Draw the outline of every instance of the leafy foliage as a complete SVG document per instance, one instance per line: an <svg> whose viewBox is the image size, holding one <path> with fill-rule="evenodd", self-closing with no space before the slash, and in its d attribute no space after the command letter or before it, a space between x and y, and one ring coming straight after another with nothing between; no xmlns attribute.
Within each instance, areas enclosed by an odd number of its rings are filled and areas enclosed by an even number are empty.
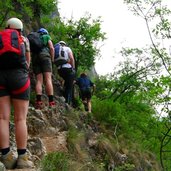
<svg viewBox="0 0 171 171"><path fill-rule="evenodd" d="M55 10L57 2L54 0L44 0L43 2L39 0L8 0L4 1L4 0L0 2L0 23L0 27L4 27L5 23L5 21L9 18L14 16L23 19L23 22L24 20L26 24L32 24L33 21L34 23L38 19L40 20L41 17L45 15L49 15L51 12L51 11ZM50 9L52 10L49 10ZM19 11L21 12L18 12Z"/></svg>
<svg viewBox="0 0 171 171"><path fill-rule="evenodd" d="M43 160L41 160L41 170L44 171L67 171L68 169L68 158L66 154L62 153L54 152L56 153L50 153L43 158Z"/></svg>
<svg viewBox="0 0 171 171"><path fill-rule="evenodd" d="M103 41L105 39L105 35L106 34L101 31L101 21L100 17L96 19L92 19L90 14L88 14L76 21L75 22L73 18L67 20L63 19L56 18L54 21L53 28L52 32L55 37L54 39L56 44L59 40L63 40L66 41L68 45L72 48L76 62L76 67L82 68L83 70L85 69L89 69L94 65L95 59L99 54L99 48L97 44L99 41Z"/></svg>
<svg viewBox="0 0 171 171"><path fill-rule="evenodd" d="M116 69L109 80L111 84L107 89L109 94L104 96L99 96L99 93L96 93L102 101L98 102L102 105L104 97L109 100L115 102L120 110L121 107L122 114L120 112L116 112L116 106L112 108L112 102L107 108L103 106L106 110L100 108L100 106L96 107L97 103L95 103L95 112L98 108L98 112L105 112L97 115L97 117L102 117L107 123L111 122L111 118L117 118L117 120L124 123L122 128L127 125L130 125L123 132L129 130L129 136L136 139L139 138L143 143L144 148L148 148L155 152L160 159L162 168L167 170L170 169L169 163L170 145L170 135L171 131L170 126L170 77L170 56L167 49L163 45L167 42L170 37L170 24L168 16L169 16L171 11L159 1L151 0L153 1L137 1L131 0L123 2L127 3L129 9L136 15L144 19L151 42L148 48L136 49L138 48L123 48L121 52L122 56L124 59ZM117 113L124 116L120 121L117 117ZM108 80L102 80L107 86ZM130 134L130 131L134 131L135 136ZM158 107L162 108L159 114L158 112ZM112 113L115 113L115 116L108 116ZM115 119L113 119L116 127L117 124ZM106 87L104 86L101 90L106 90ZM108 112L107 117L102 116ZM134 122L138 120L138 125ZM130 123L129 116L131 116L131 121ZM142 118L138 117L139 113ZM146 111L143 109L151 109ZM127 117L125 120L125 117L127 113ZM146 114L148 117L145 119ZM106 105L106 99L104 104Z"/></svg>

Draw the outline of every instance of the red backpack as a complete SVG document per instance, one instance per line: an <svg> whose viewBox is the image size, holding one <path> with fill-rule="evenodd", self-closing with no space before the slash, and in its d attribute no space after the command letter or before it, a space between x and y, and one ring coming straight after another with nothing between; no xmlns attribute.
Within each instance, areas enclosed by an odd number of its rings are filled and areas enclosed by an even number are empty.
<svg viewBox="0 0 171 171"><path fill-rule="evenodd" d="M6 29L0 32L0 68L15 68L21 66L23 63L25 58L24 54L25 52L25 48L24 41L22 37L18 31L13 29Z"/></svg>

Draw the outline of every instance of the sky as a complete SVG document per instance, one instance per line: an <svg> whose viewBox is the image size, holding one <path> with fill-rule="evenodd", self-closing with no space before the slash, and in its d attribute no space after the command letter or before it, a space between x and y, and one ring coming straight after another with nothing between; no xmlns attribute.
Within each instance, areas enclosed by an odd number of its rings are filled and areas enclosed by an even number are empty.
<svg viewBox="0 0 171 171"><path fill-rule="evenodd" d="M102 32L105 32L107 39L103 42L103 46L100 48L101 52L101 56L102 56L100 60L96 60L95 69L99 75L105 75L112 72L117 65L121 59L120 55L116 53L123 47L143 47L150 42L146 26L144 20L140 18L135 16L129 11L127 5L123 4L123 0L84 0L85 1L79 0L61 0L58 6L61 17L64 17L68 19L72 17L76 20L84 16L85 13L87 12L91 14L93 18L97 18L97 17L101 16L102 21Z"/></svg>

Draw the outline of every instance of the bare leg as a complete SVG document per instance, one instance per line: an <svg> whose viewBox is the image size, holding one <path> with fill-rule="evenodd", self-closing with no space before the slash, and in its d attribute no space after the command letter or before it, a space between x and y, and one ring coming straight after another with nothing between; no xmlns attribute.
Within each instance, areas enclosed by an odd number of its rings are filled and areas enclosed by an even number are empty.
<svg viewBox="0 0 171 171"><path fill-rule="evenodd" d="M82 100L82 102L84 106L85 111L88 111L88 108L87 99L83 99L85 100Z"/></svg>
<svg viewBox="0 0 171 171"><path fill-rule="evenodd" d="M47 72L45 74L44 72L45 82L46 91L47 95L53 95L53 90L52 77L52 73L51 72Z"/></svg>
<svg viewBox="0 0 171 171"><path fill-rule="evenodd" d="M16 99L12 99L12 102L14 106L14 115L15 123L15 127L16 133L15 131L16 137L16 141L18 150L19 149L26 149L27 145L27 137L28 135L27 130L26 119L28 110L29 102L28 100L22 100Z"/></svg>
<svg viewBox="0 0 171 171"><path fill-rule="evenodd" d="M42 93L43 77L43 74L40 74L36 75L36 85L35 89L36 93L37 94L41 95Z"/></svg>
<svg viewBox="0 0 171 171"><path fill-rule="evenodd" d="M87 100L88 112L91 113L91 100L89 99Z"/></svg>
<svg viewBox="0 0 171 171"><path fill-rule="evenodd" d="M3 96L5 97L0 97L0 148L5 148L9 147L10 143L9 145L9 130L10 114L11 109L10 105L11 107L10 97L8 96Z"/></svg>

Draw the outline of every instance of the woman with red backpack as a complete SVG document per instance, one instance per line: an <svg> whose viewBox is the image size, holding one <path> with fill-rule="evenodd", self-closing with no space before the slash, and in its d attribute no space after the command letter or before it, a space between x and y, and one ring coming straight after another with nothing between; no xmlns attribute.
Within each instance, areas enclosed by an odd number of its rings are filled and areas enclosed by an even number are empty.
<svg viewBox="0 0 171 171"><path fill-rule="evenodd" d="M28 111L30 94L30 81L28 69L30 65L30 53L29 42L26 38L22 36L23 27L23 23L17 18L10 18L6 24L6 29L0 33L0 42L1 46L0 51L0 66L1 64L0 71L0 147L2 155L1 158L1 162L5 165L6 169L14 169L15 167L20 168L28 168L33 167L33 163L28 159L28 155L26 152L28 134L27 129L26 120ZM12 107L13 111L15 128L15 134L17 150L18 156L16 156L10 147L10 116Z"/></svg>

